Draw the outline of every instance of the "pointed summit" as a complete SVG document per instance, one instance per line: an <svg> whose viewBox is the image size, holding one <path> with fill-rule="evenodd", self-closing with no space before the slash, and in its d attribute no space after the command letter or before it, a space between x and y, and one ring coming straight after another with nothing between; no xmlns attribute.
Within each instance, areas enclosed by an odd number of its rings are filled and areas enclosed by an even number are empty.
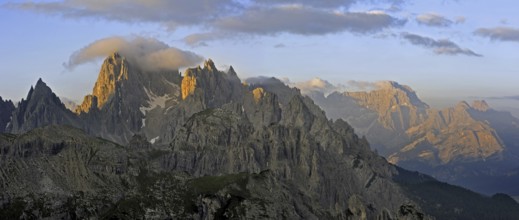
<svg viewBox="0 0 519 220"><path fill-rule="evenodd" d="M115 91L116 87L121 81L128 80L128 72L129 66L125 58L121 56L116 52L109 56L105 59L102 66L97 80L95 84L93 89L92 96L96 97L97 108L102 108ZM85 99L81 105L76 109L76 113L87 112L92 108L92 97L85 97Z"/></svg>
<svg viewBox="0 0 519 220"><path fill-rule="evenodd" d="M41 85L46 85L43 81L41 77L40 77L37 82L36 85L36 86Z"/></svg>
<svg viewBox="0 0 519 220"><path fill-rule="evenodd" d="M234 69L232 65L228 68L230 69L226 72L230 75L233 76L237 76L237 74Z"/></svg>
<svg viewBox="0 0 519 220"><path fill-rule="evenodd" d="M22 100L19 104L18 108L13 112L11 121L7 129L9 132L16 133L23 133L35 128L52 125L66 124L81 128L81 124L74 114L68 110L52 90L45 84L41 78L40 78L34 87L31 87L26 100Z"/></svg>
<svg viewBox="0 0 519 220"><path fill-rule="evenodd" d="M209 59L205 61L204 64L204 69L208 70L212 72L214 71L218 71L212 59Z"/></svg>

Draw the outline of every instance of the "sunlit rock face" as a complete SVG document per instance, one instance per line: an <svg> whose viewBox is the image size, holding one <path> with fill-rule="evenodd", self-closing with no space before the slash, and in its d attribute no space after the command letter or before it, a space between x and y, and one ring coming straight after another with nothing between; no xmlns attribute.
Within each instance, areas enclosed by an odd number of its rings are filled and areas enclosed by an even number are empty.
<svg viewBox="0 0 519 220"><path fill-rule="evenodd" d="M80 114L83 112L89 112L91 108L95 107L99 109L103 107L110 97L114 94L116 87L118 83L124 80L128 80L128 70L129 66L125 58L121 56L117 53L115 53L105 59L102 65L96 82L93 89L92 95L86 96L82 104L77 108L76 112ZM95 102L96 106L92 106L94 105L93 99L98 100Z"/></svg>

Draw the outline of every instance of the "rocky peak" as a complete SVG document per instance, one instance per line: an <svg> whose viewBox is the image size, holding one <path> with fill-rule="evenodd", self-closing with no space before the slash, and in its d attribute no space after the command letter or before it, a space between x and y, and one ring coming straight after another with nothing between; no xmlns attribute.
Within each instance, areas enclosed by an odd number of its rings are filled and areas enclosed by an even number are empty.
<svg viewBox="0 0 519 220"><path fill-rule="evenodd" d="M97 99L97 108L102 108L114 92L118 83L124 80L128 80L129 76L129 65L124 57L117 53L114 53L105 59L103 63L99 74L93 90L92 96L95 96ZM87 96L81 105L76 109L76 113L89 112L92 107L91 105L92 97Z"/></svg>
<svg viewBox="0 0 519 220"><path fill-rule="evenodd" d="M82 127L81 123L79 123L79 119L71 112L67 109L61 101L43 81L40 77L35 86L36 87L31 87L26 99L21 101L17 109L13 113L11 122L6 129L13 133L21 133L40 127L48 125L66 124L75 126L76 127Z"/></svg>
<svg viewBox="0 0 519 220"><path fill-rule="evenodd" d="M484 100L474 100L472 104L472 108L481 112L485 112L489 110L490 108L490 107L486 101Z"/></svg>
<svg viewBox="0 0 519 220"><path fill-rule="evenodd" d="M207 70L211 72L218 71L213 61L211 60L213 59L209 59L205 61L204 64L204 70Z"/></svg>
<svg viewBox="0 0 519 220"><path fill-rule="evenodd" d="M230 65L228 72L227 70L227 74L231 75L232 76L237 76L237 74L233 67L231 66Z"/></svg>
<svg viewBox="0 0 519 220"><path fill-rule="evenodd" d="M218 70L212 60L208 59L204 64L204 68L196 67L198 68L189 68L184 72L181 87L182 99L184 100L191 96L201 99L205 105L209 107L213 106L217 106L223 103L226 103L230 100L237 99L241 92L242 88L241 82L236 74L228 74L233 72L229 71L226 73Z"/></svg>

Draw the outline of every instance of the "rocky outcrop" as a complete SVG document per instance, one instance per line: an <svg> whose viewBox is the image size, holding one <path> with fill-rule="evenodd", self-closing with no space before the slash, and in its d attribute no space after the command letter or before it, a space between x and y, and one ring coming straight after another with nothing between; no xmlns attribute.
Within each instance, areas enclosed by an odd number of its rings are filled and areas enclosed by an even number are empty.
<svg viewBox="0 0 519 220"><path fill-rule="evenodd" d="M49 125L69 125L80 128L83 128L83 123L72 112L68 110L60 100L44 82L40 78L35 86L31 88L25 100L21 101L12 115L12 119L7 128L8 132L20 134L32 130L32 129Z"/></svg>
<svg viewBox="0 0 519 220"><path fill-rule="evenodd" d="M10 100L3 100L1 96L0 98L0 133L6 132L5 131L6 127L7 127L11 120L12 113L15 109L15 107L12 101Z"/></svg>

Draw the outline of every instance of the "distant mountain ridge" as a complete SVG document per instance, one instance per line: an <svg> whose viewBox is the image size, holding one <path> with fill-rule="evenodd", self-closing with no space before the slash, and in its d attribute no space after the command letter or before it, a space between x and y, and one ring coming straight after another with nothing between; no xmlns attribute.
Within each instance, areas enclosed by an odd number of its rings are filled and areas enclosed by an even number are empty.
<svg viewBox="0 0 519 220"><path fill-rule="evenodd" d="M482 179L502 175L519 165L516 161L519 151L519 122L511 114L494 110L484 100L476 101L471 105L465 102L458 103L455 107L438 110L430 107L418 98L415 92L407 86L402 86L395 82L379 83L377 89L365 92L355 92L333 93L325 97L322 93L314 92L307 93L318 105L324 109L330 118L341 118L351 123L359 135L365 135L372 145L393 164L398 164L408 169L421 171L432 175L438 178L458 184L475 186L463 176L472 173ZM472 188L489 193L500 188L487 188L478 186ZM471 167L479 167L492 163L491 167L471 172Z"/></svg>

